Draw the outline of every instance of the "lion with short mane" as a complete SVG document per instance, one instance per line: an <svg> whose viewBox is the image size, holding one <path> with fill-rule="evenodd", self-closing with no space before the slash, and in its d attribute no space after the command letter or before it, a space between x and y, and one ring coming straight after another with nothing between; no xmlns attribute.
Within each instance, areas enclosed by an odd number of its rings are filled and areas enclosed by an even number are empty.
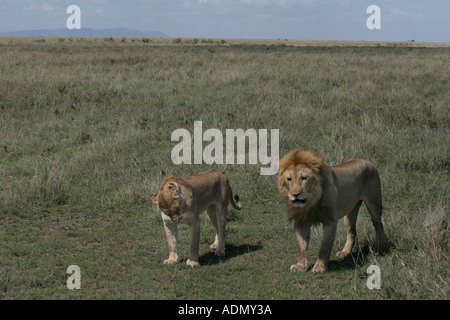
<svg viewBox="0 0 450 320"><path fill-rule="evenodd" d="M285 199L287 208L288 219L293 222L296 235L298 251L298 262L290 267L291 271L303 271L308 269L307 252L311 226L319 224L323 225L323 234L318 259L311 270L315 273L325 272L328 268L329 260L335 238L338 219L344 217L344 223L347 234L346 242L343 249L337 253L337 258L344 258L350 253L355 244L357 215L362 202L366 204L376 231L376 247L380 246L384 240L384 230L381 218L382 211L381 185L378 171L370 161L363 159L353 159L338 165L330 166L325 163L317 150L308 148L299 148L290 152L279 161L279 173L278 182L279 188Z"/></svg>
<svg viewBox="0 0 450 320"><path fill-rule="evenodd" d="M206 210L210 220L216 231L215 241L210 247L219 256L225 256L225 229L228 207L229 202L234 208L240 210L242 207L237 194L233 197L233 193L228 179L223 173L216 171L209 171L201 174L184 179L171 175L165 179L162 183L158 194L152 194L151 199L157 206L162 215L164 227L169 249L169 258L163 262L167 264L178 263L178 257L177 249L178 241L178 223L185 223L189 225L191 237L187 264L193 267L199 266L200 214Z"/></svg>

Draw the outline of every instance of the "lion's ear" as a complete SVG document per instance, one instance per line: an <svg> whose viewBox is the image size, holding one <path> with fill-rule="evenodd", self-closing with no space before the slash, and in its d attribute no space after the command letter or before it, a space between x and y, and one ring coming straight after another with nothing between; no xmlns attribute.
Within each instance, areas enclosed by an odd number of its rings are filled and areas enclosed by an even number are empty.
<svg viewBox="0 0 450 320"><path fill-rule="evenodd" d="M158 194L153 193L151 196L151 200L154 204L158 205Z"/></svg>
<svg viewBox="0 0 450 320"><path fill-rule="evenodd" d="M286 168L283 166L284 167L280 166L280 159L278 162L278 166L279 170L278 175L280 178L284 173Z"/></svg>
<svg viewBox="0 0 450 320"><path fill-rule="evenodd" d="M174 182L170 182L169 184L168 182L168 189L172 191L176 191L174 190L179 191L180 189L180 188L178 184L179 183Z"/></svg>
<svg viewBox="0 0 450 320"><path fill-rule="evenodd" d="M310 168L312 169L314 173L319 174L319 173L322 169L324 165L324 164L322 160L323 159L319 159L310 164Z"/></svg>
<svg viewBox="0 0 450 320"><path fill-rule="evenodd" d="M177 199L181 197L182 197L181 190L181 189L178 183L174 182L173 183L169 183L168 187L170 191L171 190L175 189L176 190L175 193L174 197L172 198Z"/></svg>

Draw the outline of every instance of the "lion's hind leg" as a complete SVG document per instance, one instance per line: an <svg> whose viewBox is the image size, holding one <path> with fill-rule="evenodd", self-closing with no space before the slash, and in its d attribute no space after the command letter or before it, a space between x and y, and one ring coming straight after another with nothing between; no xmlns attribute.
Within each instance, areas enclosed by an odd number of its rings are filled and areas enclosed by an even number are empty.
<svg viewBox="0 0 450 320"><path fill-rule="evenodd" d="M344 224L346 231L347 235L346 242L343 249L336 254L337 258L345 258L349 254L350 254L355 244L356 240L356 227L357 215L359 211L362 201L359 201L355 206L350 212L350 213L344 216Z"/></svg>
<svg viewBox="0 0 450 320"><path fill-rule="evenodd" d="M369 172L372 176L372 179L368 180L371 182L365 186L363 199L366 205L376 232L376 237L375 250L380 251L382 250L386 240L384 229L382 221L382 212L383 208L382 203L381 184L378 172L375 169Z"/></svg>
<svg viewBox="0 0 450 320"><path fill-rule="evenodd" d="M212 205L207 208L207 212L210 220L216 231L215 240L213 244L210 247L211 250L215 250L215 254L218 256L225 256L225 229L227 212L227 208L222 208L216 205Z"/></svg>
<svg viewBox="0 0 450 320"><path fill-rule="evenodd" d="M216 212L217 218L217 225L218 223L217 233L218 243L216 251L216 255L221 257L225 256L225 237L226 223L227 211L227 207L223 207L223 208L218 207Z"/></svg>
<svg viewBox="0 0 450 320"><path fill-rule="evenodd" d="M218 227L217 222L216 207L215 205L211 205L206 210L210 221L214 228L216 232L215 239L214 243L210 245L210 249L212 250L216 250L218 245Z"/></svg>
<svg viewBox="0 0 450 320"><path fill-rule="evenodd" d="M207 208L207 212L211 223L216 231L215 239L214 243L210 245L210 250L214 250L217 256L225 256L225 235L226 213L226 209L221 208L216 205L212 205Z"/></svg>
<svg viewBox="0 0 450 320"><path fill-rule="evenodd" d="M382 209L381 198L380 201L369 201L365 202L371 217L372 222L374 226L376 234L375 246L375 250L378 252L383 250L383 247L385 243L386 238L385 237L384 229L381 216L382 216Z"/></svg>

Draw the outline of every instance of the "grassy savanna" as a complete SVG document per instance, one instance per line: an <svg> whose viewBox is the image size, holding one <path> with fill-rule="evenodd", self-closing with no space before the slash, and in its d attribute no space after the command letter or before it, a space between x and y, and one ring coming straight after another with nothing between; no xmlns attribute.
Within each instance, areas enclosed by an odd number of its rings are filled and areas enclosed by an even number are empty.
<svg viewBox="0 0 450 320"><path fill-rule="evenodd" d="M449 293L449 127L450 48L446 46L431 47L390 45L366 46L362 43L343 46L323 45L291 46L282 42L233 44L225 41L198 43L171 41L164 43L111 39L94 41L44 40L15 41L8 39L0 43L0 298L9 299L426 299L449 299ZM218 259L208 251L215 232L204 214L201 227L200 268L186 267L189 239L188 226L182 226L179 232L181 264L164 265L168 250L160 216L150 200L150 194L157 191L164 177L170 174L186 177L211 169L223 170L221 165L173 165L170 152L177 142L171 142L171 133L180 127L192 131L196 120L203 121L203 129L268 129L280 129L280 156L299 146L310 146L318 149L329 164L336 164L350 158L367 158L377 165L381 177L384 206L383 219L391 245L385 253L377 254L371 248L375 233L365 206L361 207L357 225L359 246L352 256L340 261L335 256L345 243L345 231L340 220L329 272L321 275L289 272L289 266L296 262L296 245L293 227L287 220L284 204L278 190L276 176L260 176L260 165L227 165L226 172L234 191L241 196L243 211L230 210L227 225L227 257ZM367 267L377 264L381 270L381 290L370 290L366 287ZM68 265L78 265L81 269L81 290L67 290ZM318 256L321 228L314 228L310 241L309 258L311 265Z"/></svg>

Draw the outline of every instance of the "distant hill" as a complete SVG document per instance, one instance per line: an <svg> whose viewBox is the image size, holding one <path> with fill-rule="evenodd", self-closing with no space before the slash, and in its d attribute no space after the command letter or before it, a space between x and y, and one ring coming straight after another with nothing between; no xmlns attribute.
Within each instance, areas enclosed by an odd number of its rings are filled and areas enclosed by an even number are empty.
<svg viewBox="0 0 450 320"><path fill-rule="evenodd" d="M69 36L80 37L169 37L161 31L156 31L144 32L127 28L94 29L89 28L75 29L71 30L67 29L53 29L31 30L16 31L12 32L0 33L0 36L40 36L44 37L48 36L71 37Z"/></svg>

